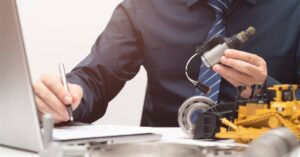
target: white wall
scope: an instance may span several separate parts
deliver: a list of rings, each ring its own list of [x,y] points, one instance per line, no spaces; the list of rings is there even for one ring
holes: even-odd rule
[[[42,73],[53,73],[58,74],[58,63],[62,62],[65,63],[67,71],[69,71],[82,59],[89,53],[91,48],[97,37],[103,30],[109,20],[114,9],[122,0],[18,0],[20,16],[25,40],[25,45],[27,49],[33,81],[39,78]],[[133,80],[128,82],[122,91],[110,104],[105,116],[97,122],[101,124],[105,123],[114,124],[139,125],[140,121],[146,81],[146,74],[143,68]]]

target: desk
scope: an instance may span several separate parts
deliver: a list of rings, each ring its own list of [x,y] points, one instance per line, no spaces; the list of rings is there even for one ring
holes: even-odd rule
[[[217,146],[234,145],[242,145],[233,143],[234,142],[230,140],[222,141],[217,141],[219,142],[212,141],[194,140],[187,137],[180,128],[158,128],[146,127],[150,132],[157,133],[162,135],[162,139],[159,141],[157,142],[176,143],[187,144],[191,145],[208,146],[214,146],[219,145]],[[38,154],[34,153],[27,152],[4,147],[0,147],[0,157],[38,157]]]
[[[0,157],[38,157],[38,154],[28,152],[17,150],[4,147],[1,147],[0,145]]]

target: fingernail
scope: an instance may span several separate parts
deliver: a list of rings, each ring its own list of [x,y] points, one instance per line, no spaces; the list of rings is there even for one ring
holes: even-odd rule
[[[221,62],[225,62],[226,61],[226,57],[224,56],[223,55],[220,59]]]
[[[219,65],[215,65],[214,67],[213,65],[213,70],[217,72],[219,69]]]
[[[231,49],[226,49],[224,53],[226,55],[228,55],[231,51]]]
[[[68,103],[72,103],[72,98],[69,96],[65,96],[64,99],[65,103],[70,104]]]
[[[74,97],[78,98],[79,96],[79,94],[75,93],[74,92],[73,97]]]

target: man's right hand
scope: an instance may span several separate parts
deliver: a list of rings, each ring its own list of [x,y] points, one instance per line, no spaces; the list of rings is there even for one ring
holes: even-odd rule
[[[55,123],[65,122],[69,120],[69,116],[67,110],[66,105],[70,104],[72,105],[72,109],[75,110],[78,106],[81,101],[83,95],[83,91],[81,87],[78,85],[69,83],[69,92],[65,90],[61,81],[61,78],[55,75],[47,74],[41,76],[39,80],[34,83],[33,87],[35,94],[35,99],[37,104],[39,116],[40,119],[45,113],[50,113],[53,115]]]

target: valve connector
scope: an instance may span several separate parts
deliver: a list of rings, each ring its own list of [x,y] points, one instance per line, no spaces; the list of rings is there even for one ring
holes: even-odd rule
[[[204,64],[207,68],[212,68],[214,65],[219,63],[222,56],[224,56],[224,51],[227,49],[236,49],[238,48],[251,37],[256,33],[255,28],[250,26],[247,30],[243,31],[242,31],[236,35],[234,35],[228,38],[224,38],[223,42],[215,44],[216,45],[209,50],[203,53],[203,54],[201,57],[202,60]]]
[[[237,33],[237,37],[240,41],[241,42],[243,43],[247,41],[251,36],[255,35],[256,31],[254,27],[251,26],[246,29],[248,30],[243,31],[238,34]]]

